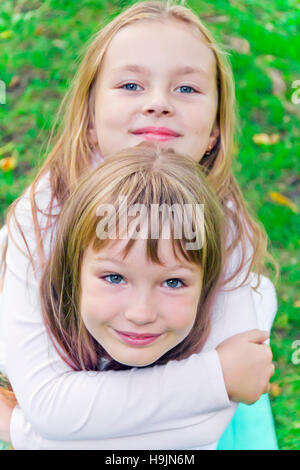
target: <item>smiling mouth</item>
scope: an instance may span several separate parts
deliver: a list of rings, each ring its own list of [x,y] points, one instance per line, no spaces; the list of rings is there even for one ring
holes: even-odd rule
[[[117,330],[114,330],[121,340],[127,344],[135,346],[143,346],[151,343],[161,336],[161,334],[157,335],[149,336],[151,335],[138,335],[140,336],[135,335],[131,335],[121,332]]]
[[[135,135],[138,137],[142,137],[144,140],[153,141],[169,141],[169,140],[178,138],[180,136],[175,136],[164,134],[155,133],[145,132],[146,133],[132,134]]]

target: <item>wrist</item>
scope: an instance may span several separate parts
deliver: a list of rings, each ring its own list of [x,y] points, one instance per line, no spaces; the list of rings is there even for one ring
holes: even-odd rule
[[[10,425],[13,411],[17,403],[13,392],[0,388],[0,439],[6,442],[11,442],[10,429]]]
[[[222,371],[224,383],[227,394],[230,401],[232,401],[232,392],[230,384],[230,380],[228,375],[228,366],[226,366],[226,361],[224,357],[223,352],[221,348],[219,349],[217,348],[216,350],[218,355]]]
[[[11,443],[10,428],[10,423],[13,410],[14,409],[11,409],[1,417],[0,434],[0,439],[5,442],[10,443]]]

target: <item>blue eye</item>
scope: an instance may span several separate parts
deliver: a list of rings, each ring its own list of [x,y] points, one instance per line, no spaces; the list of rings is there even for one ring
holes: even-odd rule
[[[137,91],[137,89],[133,87],[138,87],[140,86],[133,82],[129,83],[126,83],[120,87],[129,91]],[[180,89],[191,90],[192,90],[192,93],[190,92],[186,93],[189,94],[198,93],[197,92],[193,87],[187,86],[182,86],[178,88]]]
[[[169,287],[173,289],[177,289],[184,286],[184,283],[179,279],[169,279],[165,281],[164,284],[166,283],[167,285],[167,287]]]
[[[124,280],[122,276],[118,274],[110,274],[108,275],[103,277],[103,279],[107,280],[109,283],[114,284],[119,284],[123,281],[124,283]]]
[[[189,86],[182,86],[178,88],[183,88],[193,90],[193,92],[197,93],[195,89]],[[192,93],[188,93],[186,94],[190,94]]]
[[[134,83],[128,83],[121,86],[121,88],[123,88],[129,86],[133,86],[131,85],[136,86],[140,86]],[[130,88],[126,88],[126,90],[131,91],[136,91],[136,89]]]

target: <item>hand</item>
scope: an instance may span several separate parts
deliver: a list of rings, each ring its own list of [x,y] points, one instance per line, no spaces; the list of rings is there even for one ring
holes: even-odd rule
[[[0,439],[6,442],[10,442],[10,422],[13,409],[17,405],[17,401],[13,392],[0,387]]]
[[[224,380],[229,399],[236,402],[242,402],[246,404],[251,404],[257,401],[263,393],[268,393],[270,388],[269,380],[276,370],[272,362],[272,352],[270,347],[264,343],[269,337],[269,333],[258,329],[254,329],[240,334],[235,335],[222,342],[216,349],[219,355],[220,360],[223,372]]]

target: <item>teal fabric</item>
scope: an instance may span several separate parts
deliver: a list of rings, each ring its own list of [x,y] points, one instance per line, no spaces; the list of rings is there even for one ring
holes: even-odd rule
[[[2,441],[0,441],[0,450],[10,450],[10,446],[9,444]]]
[[[278,450],[278,446],[276,437],[269,396],[265,393],[257,402],[251,405],[239,404],[235,413],[231,421],[218,442],[217,450]]]

